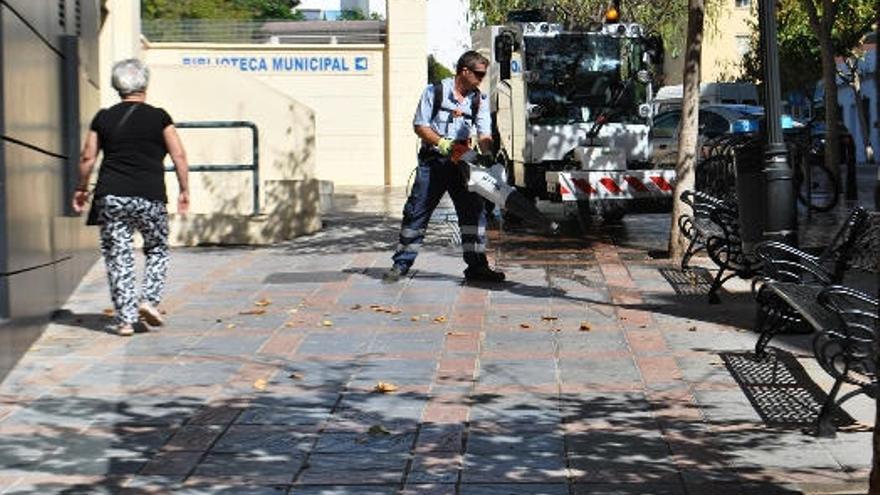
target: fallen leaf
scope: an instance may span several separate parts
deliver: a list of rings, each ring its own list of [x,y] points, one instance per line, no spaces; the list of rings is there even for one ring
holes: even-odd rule
[[[417,315],[410,317],[411,321],[419,321],[420,319],[421,318]]]
[[[228,324],[226,328],[228,329],[232,329],[236,327],[236,324],[232,323]]]
[[[499,315],[499,318],[503,319],[507,319],[509,317],[506,315]]]
[[[257,380],[253,383],[253,387],[257,390],[261,390],[259,391],[265,390],[268,384],[267,380],[262,378]]]
[[[220,318],[218,318],[214,321],[217,323],[221,323],[223,320]]]
[[[265,307],[271,304],[271,300],[264,298],[254,302],[254,305],[258,307]]]
[[[688,331],[692,332],[696,332],[697,331],[697,327],[696,326],[692,326],[688,328]]]
[[[389,393],[394,392],[398,390],[398,386],[392,383],[379,381],[375,387],[374,386],[374,391],[382,393]]]
[[[107,316],[113,316],[114,314],[114,309],[110,308],[107,308],[103,310],[102,313]]]
[[[394,315],[398,314],[402,312],[402,310],[395,308],[388,310],[389,313]]]
[[[240,310],[239,315],[262,315],[266,313],[266,310],[262,308],[255,308],[257,309],[252,309],[241,311]]]
[[[288,312],[288,313],[293,314],[297,313],[298,311],[298,309],[296,308],[292,309],[291,308]]]
[[[589,323],[587,322],[581,322],[579,328],[580,331],[590,331],[591,329],[591,327]]]
[[[302,373],[296,372],[294,372],[290,374],[287,376],[291,379],[296,380],[302,380],[304,377]]]
[[[448,333],[447,331],[447,335],[452,336],[465,336],[468,334],[464,332],[453,331],[449,331]]]
[[[528,323],[521,323],[519,324],[520,328],[527,329],[531,328],[531,325]]]
[[[285,322],[285,327],[292,328],[296,326],[296,324],[292,322],[287,322],[286,324]]]
[[[373,436],[384,435],[390,435],[390,433],[384,426],[380,425],[372,425],[368,430],[368,434]]]
[[[358,310],[362,308],[363,307],[359,304],[355,304],[349,309],[354,310]]]
[[[433,318],[435,319],[432,320],[436,323],[443,323],[447,321],[447,317],[443,315]]]
[[[544,315],[546,316],[542,316],[542,320],[545,321],[554,321],[558,320],[558,317],[554,316],[548,316]]]
[[[330,320],[324,320],[320,323],[325,327],[331,327],[333,326],[333,322]]]
[[[553,328],[552,331],[557,332],[561,332],[562,329],[560,328]]]

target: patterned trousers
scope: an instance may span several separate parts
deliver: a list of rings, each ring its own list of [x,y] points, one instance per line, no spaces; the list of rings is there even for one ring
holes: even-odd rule
[[[111,296],[115,309],[117,323],[134,323],[138,321],[138,304],[143,301],[148,302],[154,306],[160,303],[165,283],[169,259],[168,237],[169,233],[166,205],[160,201],[154,201],[138,197],[124,197],[108,195],[95,200],[101,202],[101,246],[107,273]],[[145,267],[141,292],[138,294],[136,286],[133,241],[134,230],[138,230],[143,238],[143,251],[145,255]]]

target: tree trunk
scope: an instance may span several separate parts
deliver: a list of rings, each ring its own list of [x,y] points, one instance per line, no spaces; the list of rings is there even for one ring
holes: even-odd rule
[[[873,434],[873,459],[871,472],[869,480],[869,490],[868,495],[880,495],[880,398],[875,398],[875,418]],[[877,119],[875,122],[876,132],[880,132],[880,77],[877,70],[880,65],[880,49],[875,48],[875,68],[874,72],[876,96],[875,103],[877,110]],[[878,167],[877,176],[877,181],[875,184],[875,210],[880,211],[880,167]],[[880,365],[880,341],[875,340],[875,367]],[[875,36],[880,39],[880,12],[878,12],[875,26]]]
[[[687,245],[678,225],[678,219],[682,214],[690,213],[680,199],[681,192],[694,188],[697,151],[700,72],[701,68],[701,56],[705,8],[703,0],[688,0],[688,18],[685,60],[683,77],[682,112],[679,128],[679,142],[676,166],[676,182],[673,194],[673,205],[669,244],[669,254],[674,263],[680,263]]]
[[[861,76],[859,60],[855,59],[847,62],[848,69],[850,73],[849,83],[852,90],[854,99],[856,106],[856,114],[859,122],[860,134],[862,139],[866,162],[870,163],[874,163],[874,151],[870,136],[869,119],[865,111],[871,111],[862,105]]]
[[[838,104],[837,73],[830,34],[823,32],[820,36],[820,48],[822,60],[822,67],[824,91],[825,123],[825,166],[832,171],[836,181],[840,185],[841,172],[840,167],[841,160],[839,151],[840,133],[838,123],[840,119]]]

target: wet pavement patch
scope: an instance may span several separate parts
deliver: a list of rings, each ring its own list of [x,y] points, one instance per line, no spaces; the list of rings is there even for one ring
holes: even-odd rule
[[[741,352],[721,353],[720,357],[764,423],[772,427],[797,428],[811,427],[815,424],[820,410],[827,396],[809,376],[793,354],[774,348],[765,359],[756,358],[754,352]],[[856,423],[850,415],[838,408],[833,415],[833,423],[839,427],[850,426]]]

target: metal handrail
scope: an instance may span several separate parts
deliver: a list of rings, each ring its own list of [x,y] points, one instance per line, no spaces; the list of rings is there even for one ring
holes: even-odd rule
[[[177,122],[173,125],[178,128],[249,128],[252,132],[252,164],[238,164],[190,165],[188,169],[192,172],[221,172],[252,171],[253,195],[253,214],[257,215],[260,211],[259,180],[259,136],[258,129],[255,123],[248,121],[199,121],[195,122]],[[173,171],[176,169],[172,166],[166,166],[164,171]]]

